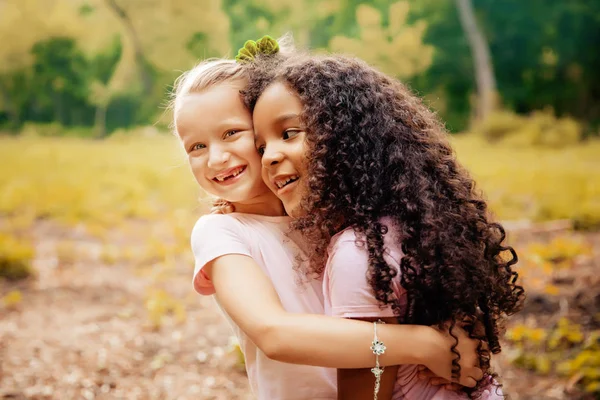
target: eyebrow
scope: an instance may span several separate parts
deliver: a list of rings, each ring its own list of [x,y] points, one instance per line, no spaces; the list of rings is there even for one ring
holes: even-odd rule
[[[218,126],[218,129],[221,130],[226,129],[232,126],[232,125],[236,126],[237,125],[246,125],[250,123],[242,118],[234,117],[233,118],[229,118],[221,121]]]
[[[285,122],[291,119],[298,118],[299,118],[299,114],[294,113],[290,113],[288,114],[284,114],[282,115],[277,117],[274,122],[276,123],[280,123]]]
[[[277,117],[273,122],[273,124],[280,124],[287,121],[295,118],[299,118],[299,114],[295,113],[287,113],[289,114],[284,114]],[[255,138],[260,135],[259,134],[256,128],[254,128],[254,134]]]

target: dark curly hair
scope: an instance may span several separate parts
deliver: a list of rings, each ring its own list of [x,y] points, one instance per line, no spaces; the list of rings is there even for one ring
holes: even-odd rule
[[[349,227],[353,228],[369,255],[369,282],[378,301],[392,306],[401,323],[440,325],[448,321],[464,325],[471,336],[486,342],[489,350],[481,345],[479,350],[481,365],[486,373],[490,373],[490,353],[501,352],[499,338],[502,320],[521,309],[525,291],[516,283],[518,275],[511,267],[518,261],[513,248],[504,244],[505,230],[490,218],[485,200],[475,188],[475,182],[457,161],[442,123],[407,87],[357,59],[340,56],[310,56],[301,54],[284,59],[258,59],[251,68],[249,85],[243,95],[251,111],[262,91],[273,82],[283,82],[298,95],[303,105],[302,119],[306,127],[306,138],[309,150],[307,192],[301,203],[302,213],[292,224],[308,241],[311,272],[322,273],[327,255],[327,247],[333,235]],[[400,263],[400,275],[384,261],[384,235],[390,227],[381,222],[383,216],[391,217],[399,234],[403,256]],[[393,293],[391,282],[396,278],[407,291],[408,303],[403,308]],[[453,374],[460,374],[459,356],[454,346]]]

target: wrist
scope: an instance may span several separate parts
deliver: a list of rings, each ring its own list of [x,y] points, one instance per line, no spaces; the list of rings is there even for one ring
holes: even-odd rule
[[[413,348],[415,353],[414,356],[416,360],[415,364],[421,364],[430,368],[439,362],[440,355],[442,355],[444,351],[447,351],[446,346],[446,342],[442,334],[437,330],[428,326],[420,326],[420,330],[417,337],[417,342]]]

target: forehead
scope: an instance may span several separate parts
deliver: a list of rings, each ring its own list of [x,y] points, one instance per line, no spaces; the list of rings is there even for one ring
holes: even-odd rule
[[[263,92],[257,101],[254,111],[254,115],[256,118],[264,114],[268,116],[276,117],[280,112],[291,112],[291,111],[299,113],[302,111],[302,104],[296,93],[282,82],[275,82],[267,87]]]
[[[204,123],[218,120],[234,116],[249,116],[249,112],[243,103],[240,92],[244,85],[230,83],[224,83],[212,87],[197,93],[192,93],[182,96],[176,105],[175,110],[176,123],[183,122],[193,119],[201,121]]]

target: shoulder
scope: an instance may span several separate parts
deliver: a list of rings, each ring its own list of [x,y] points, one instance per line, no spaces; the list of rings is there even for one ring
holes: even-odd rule
[[[357,241],[357,237],[356,233],[352,227],[348,227],[334,235],[330,241],[328,248],[330,254],[335,252],[341,247],[345,247],[351,244],[356,245]]]
[[[221,241],[226,239],[245,236],[244,233],[244,227],[237,217],[231,215],[213,214],[200,217],[195,224],[192,231],[191,236],[192,245],[202,243],[204,244],[216,241]]]
[[[368,251],[366,245],[365,238],[359,234],[356,233],[353,227],[349,227],[333,236],[328,247],[328,256],[346,261],[349,258],[355,257],[368,258]],[[380,224],[386,228],[386,232],[383,236],[384,242],[384,257],[390,257],[386,261],[393,263],[398,265],[402,256],[401,245],[402,241],[400,231],[397,224],[389,217],[384,217],[380,219]]]
[[[346,273],[351,270],[355,273],[358,269],[365,270],[368,266],[368,253],[364,243],[356,233],[353,228],[347,228],[332,237],[328,250],[328,257],[326,265],[326,270],[330,273],[334,271]]]
[[[217,231],[221,231],[241,229],[242,225],[238,218],[234,216],[227,214],[226,215],[220,214],[208,214],[210,215],[205,215],[199,218],[195,224],[191,235],[197,234],[208,233]]]

